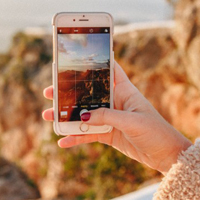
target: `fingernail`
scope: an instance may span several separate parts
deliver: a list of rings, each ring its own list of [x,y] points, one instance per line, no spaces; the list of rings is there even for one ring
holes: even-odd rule
[[[61,147],[62,147],[61,141],[59,139],[58,141],[58,146]]]
[[[81,120],[85,122],[89,120],[91,116],[91,113],[87,112],[83,113],[81,116]]]

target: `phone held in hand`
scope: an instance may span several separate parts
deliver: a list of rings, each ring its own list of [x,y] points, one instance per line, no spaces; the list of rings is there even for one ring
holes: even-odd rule
[[[54,118],[54,131],[59,135],[69,135],[92,134],[106,133],[111,131],[112,127],[107,125],[99,126],[94,126],[88,125],[82,122],[80,116],[82,112],[88,111],[100,108],[113,108],[113,95],[114,73],[113,33],[113,23],[112,16],[107,13],[58,13],[53,18],[53,66],[52,64],[54,96],[53,94]]]

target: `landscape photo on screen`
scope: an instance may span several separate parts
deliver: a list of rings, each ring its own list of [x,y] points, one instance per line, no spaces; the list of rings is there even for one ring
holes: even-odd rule
[[[102,107],[110,108],[110,39],[109,28],[93,28],[83,29],[81,28],[77,29],[72,28],[64,29],[59,28],[58,31],[58,106],[59,122],[74,121],[80,121],[80,111],[84,109],[91,110],[96,109]],[[78,31],[75,34],[74,31]]]

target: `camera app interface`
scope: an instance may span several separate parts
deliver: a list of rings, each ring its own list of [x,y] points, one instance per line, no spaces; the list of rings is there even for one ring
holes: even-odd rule
[[[58,34],[58,102],[59,122],[74,121],[80,121],[80,111],[84,109],[89,110],[87,111],[103,107],[110,108],[110,29],[107,27],[96,28],[98,27],[79,28],[57,28]]]

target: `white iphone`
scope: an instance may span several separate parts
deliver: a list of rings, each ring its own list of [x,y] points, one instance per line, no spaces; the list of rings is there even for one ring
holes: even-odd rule
[[[81,121],[80,113],[91,110],[98,109],[103,107],[113,109],[113,96],[114,74],[113,32],[113,21],[111,15],[107,13],[57,13],[53,19],[53,58],[53,82],[54,92],[53,96],[54,116],[54,131],[59,135],[72,135],[106,133],[111,131],[112,127],[107,125],[99,126],[90,126]]]

